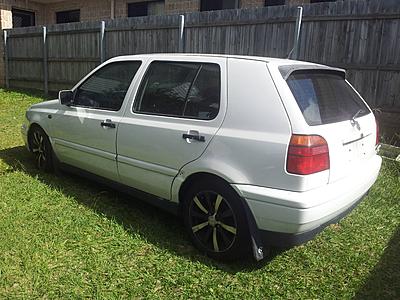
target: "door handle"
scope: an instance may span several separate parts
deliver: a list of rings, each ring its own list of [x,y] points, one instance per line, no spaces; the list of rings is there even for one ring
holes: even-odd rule
[[[101,121],[100,125],[101,123],[101,127],[115,128],[116,127],[115,123],[114,123],[109,119],[105,119],[107,120]]]
[[[203,136],[198,135],[200,134],[183,134],[182,137],[183,139],[190,140],[195,140],[201,142],[205,142],[205,137]]]

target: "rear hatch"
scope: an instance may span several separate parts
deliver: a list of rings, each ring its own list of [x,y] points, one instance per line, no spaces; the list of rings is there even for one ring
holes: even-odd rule
[[[345,79],[345,74],[343,71],[324,69],[300,69],[292,72],[287,77],[286,81],[309,127],[311,133],[322,136],[328,142],[330,163],[329,182],[331,183],[349,175],[356,169],[359,164],[375,155],[376,129],[375,119],[371,111],[359,95]]]

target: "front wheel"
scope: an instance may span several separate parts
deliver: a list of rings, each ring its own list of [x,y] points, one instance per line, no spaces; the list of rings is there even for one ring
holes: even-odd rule
[[[233,189],[227,184],[219,180],[206,180],[194,183],[185,196],[184,203],[184,212],[185,226],[195,246],[201,251],[213,258],[223,260],[232,260],[245,255],[250,248],[250,240],[248,226],[243,207],[242,201]]]
[[[48,172],[52,171],[53,167],[52,152],[52,148],[48,137],[44,131],[40,127],[36,126],[31,129],[28,138],[30,149],[34,156],[36,165],[39,170],[43,171]]]

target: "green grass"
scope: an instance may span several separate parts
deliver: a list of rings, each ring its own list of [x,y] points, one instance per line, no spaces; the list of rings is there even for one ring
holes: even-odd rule
[[[377,299],[400,299],[400,166],[390,161],[384,162],[380,177],[368,196],[350,215],[338,224],[328,227],[312,241],[284,252],[275,251],[271,258],[260,263],[254,263],[251,259],[229,264],[215,262],[200,254],[191,246],[180,222],[168,214],[132,198],[97,184],[78,177],[63,174],[59,176],[37,172],[28,153],[22,145],[20,129],[26,107],[41,100],[27,94],[0,90],[0,299],[73,298],[87,298],[110,299],[130,298],[173,299],[177,298],[240,299],[334,299],[338,298]]]

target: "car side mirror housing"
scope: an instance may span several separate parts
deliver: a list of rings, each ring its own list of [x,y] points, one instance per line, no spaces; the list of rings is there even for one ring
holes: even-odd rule
[[[62,105],[70,106],[73,102],[73,98],[74,94],[71,90],[61,90],[59,93],[59,100]]]

